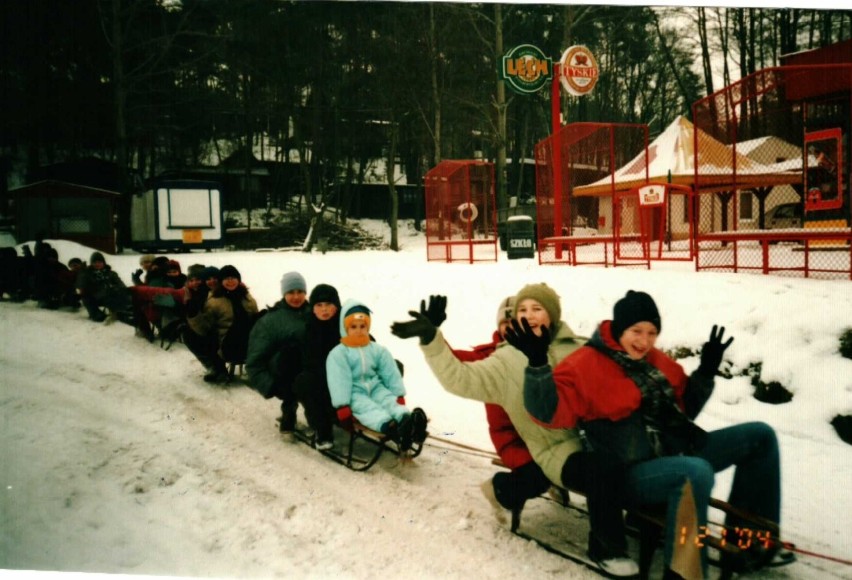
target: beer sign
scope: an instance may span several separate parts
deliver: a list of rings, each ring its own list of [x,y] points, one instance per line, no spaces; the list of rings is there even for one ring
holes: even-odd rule
[[[649,184],[642,187],[638,188],[638,195],[640,207],[654,207],[663,205],[665,201],[666,189],[666,185],[662,184]]]
[[[570,94],[576,96],[582,96],[591,92],[598,80],[599,70],[595,57],[585,46],[576,45],[565,50],[560,61],[560,80],[564,89]]]
[[[552,59],[545,56],[543,52],[533,45],[523,44],[512,49],[503,57],[502,62],[501,76],[511,89],[519,93],[526,94],[534,93],[541,89],[552,76]]]

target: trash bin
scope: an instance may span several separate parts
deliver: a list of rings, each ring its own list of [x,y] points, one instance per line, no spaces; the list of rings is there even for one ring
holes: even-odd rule
[[[529,258],[535,257],[534,222],[532,217],[524,215],[512,216],[507,219],[507,255],[508,259]]]

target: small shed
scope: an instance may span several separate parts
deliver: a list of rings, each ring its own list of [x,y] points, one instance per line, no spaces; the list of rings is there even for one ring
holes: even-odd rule
[[[222,188],[218,182],[193,180],[159,181],[151,189],[133,196],[131,207],[131,244],[134,249],[141,252],[172,251],[188,251],[192,249],[221,248],[224,244],[222,197]]]
[[[10,190],[14,205],[16,235],[19,242],[41,238],[70,240],[109,253],[115,253],[117,249],[115,222],[120,196],[119,192],[55,180],[44,180]]]

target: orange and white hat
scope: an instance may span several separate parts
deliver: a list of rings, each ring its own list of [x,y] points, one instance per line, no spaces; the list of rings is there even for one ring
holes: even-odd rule
[[[346,301],[341,310],[343,314],[341,318],[340,330],[342,338],[347,336],[347,330],[353,321],[362,321],[366,322],[368,331],[371,323],[371,317],[372,311],[360,301],[350,299]]]

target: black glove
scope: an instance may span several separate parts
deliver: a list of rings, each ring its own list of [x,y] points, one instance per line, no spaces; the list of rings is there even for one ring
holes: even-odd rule
[[[425,300],[421,300],[420,314],[425,315],[436,328],[440,326],[446,319],[446,308],[447,300],[446,296],[438,295],[431,295],[429,298],[428,309],[426,306]]]
[[[723,354],[733,341],[733,337],[730,337],[726,342],[722,343],[722,338],[726,327],[719,327],[717,333],[717,326],[714,324],[709,340],[703,346],[701,352],[701,362],[696,372],[711,377],[715,376],[722,361]]]
[[[143,273],[143,269],[138,269],[131,275],[132,279],[132,280],[135,285],[142,285],[142,279],[141,277]]]
[[[401,338],[410,338],[416,336],[420,338],[420,344],[424,345],[432,342],[437,332],[437,326],[430,318],[430,314],[442,322],[446,317],[445,313],[446,297],[442,296],[430,296],[429,308],[425,309],[425,303],[421,300],[421,312],[413,311],[407,312],[414,319],[407,322],[396,322],[391,325],[391,333]]]
[[[515,319],[511,319],[511,327],[507,328],[505,332],[505,340],[510,344],[522,352],[527,356],[530,367],[541,367],[548,364],[547,352],[551,339],[549,329],[545,326],[541,326],[541,336],[537,336],[532,330],[527,319],[523,318],[520,323]]]

